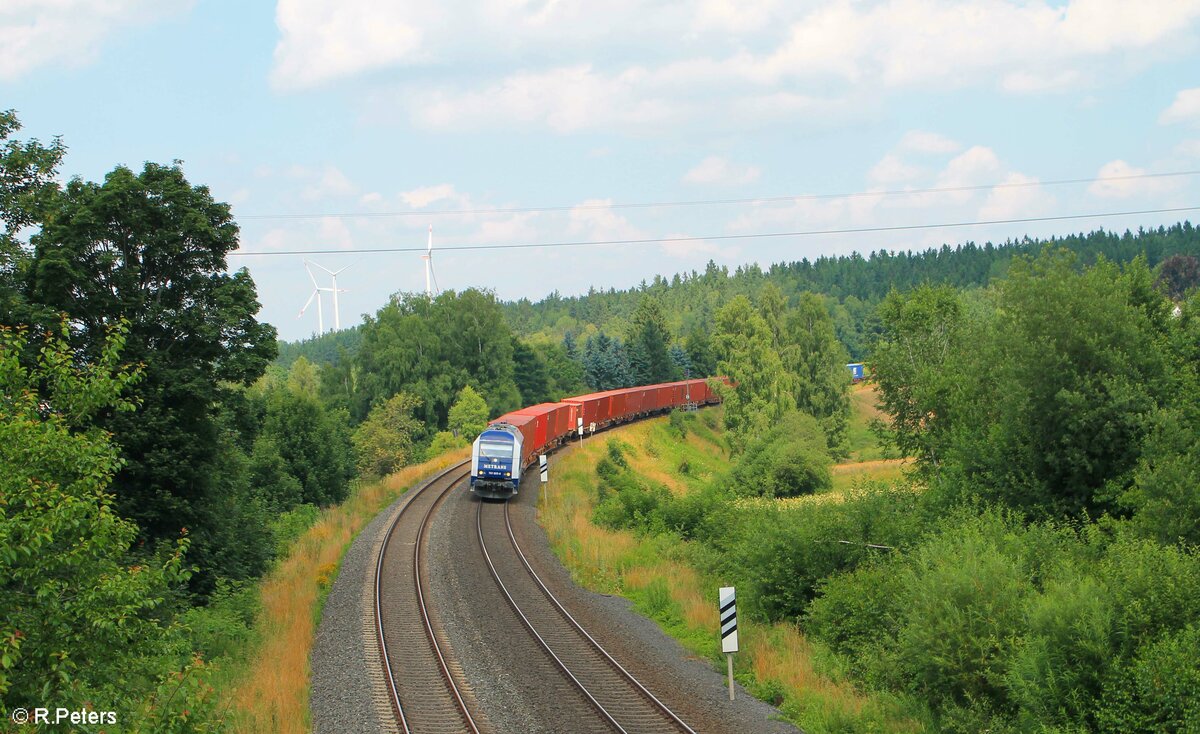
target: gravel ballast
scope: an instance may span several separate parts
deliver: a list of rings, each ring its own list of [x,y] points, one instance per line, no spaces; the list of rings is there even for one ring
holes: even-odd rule
[[[537,671],[543,667],[528,650],[526,641],[490,634],[489,617],[513,612],[489,592],[484,582],[495,584],[482,566],[475,527],[476,500],[463,486],[449,496],[433,520],[427,554],[431,600],[435,607],[435,625],[456,659],[455,677],[465,682],[488,731],[544,733],[588,730],[591,723],[561,718],[563,693],[556,684],[540,686]],[[738,685],[736,701],[730,703],[725,676],[707,661],[694,658],[652,621],[634,612],[626,599],[593,593],[577,587],[549,547],[544,531],[536,522],[537,473],[532,471],[511,506],[514,532],[532,566],[569,611],[624,667],[698,732],[797,732],[773,707],[752,697]],[[373,575],[376,554],[391,518],[407,500],[407,494],[369,524],[349,548],[325,606],[312,653],[312,713],[315,732],[395,731],[373,633]]]

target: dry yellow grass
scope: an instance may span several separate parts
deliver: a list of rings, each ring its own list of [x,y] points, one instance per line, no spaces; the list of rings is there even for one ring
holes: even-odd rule
[[[878,392],[874,383],[861,382],[851,388],[850,395],[853,410],[869,419],[886,419],[887,415],[878,409]]]
[[[251,733],[268,732],[295,734],[309,731],[309,656],[318,619],[317,608],[323,592],[334,581],[341,557],[358,532],[399,495],[426,477],[469,456],[468,447],[419,465],[410,466],[380,481],[361,487],[342,504],[325,510],[316,524],[297,540],[288,556],[261,582],[261,615],[256,625],[260,641],[253,657],[229,694],[234,731]]]

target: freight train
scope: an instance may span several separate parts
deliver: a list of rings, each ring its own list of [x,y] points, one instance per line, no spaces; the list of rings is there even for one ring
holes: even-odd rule
[[[684,407],[705,405],[720,402],[720,396],[703,378],[676,382],[620,389],[567,398],[555,403],[544,403],[505,414],[491,422],[476,439],[473,446],[470,480],[471,491],[478,496],[492,498],[508,498],[517,493],[523,471],[539,457],[569,440],[618,424]],[[715,378],[727,383],[726,378]]]

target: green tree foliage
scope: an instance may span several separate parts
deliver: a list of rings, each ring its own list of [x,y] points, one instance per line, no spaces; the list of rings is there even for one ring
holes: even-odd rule
[[[439,431],[433,438],[426,452],[426,459],[432,459],[458,448],[467,445],[466,439],[455,435],[449,431]]]
[[[347,417],[344,413],[329,409],[314,395],[294,389],[285,384],[267,387],[264,397],[264,413],[259,438],[267,440],[278,452],[286,471],[299,484],[301,502],[322,507],[343,500],[347,495],[355,464]],[[276,485],[287,496],[291,494],[291,483],[284,480]],[[272,497],[272,504],[282,504],[281,500]]]
[[[581,336],[591,327],[614,332],[616,324],[628,322],[641,300],[649,295],[660,301],[672,335],[677,339],[712,327],[715,310],[738,294],[756,299],[767,282],[777,287],[788,301],[794,303],[800,293],[807,291],[827,296],[837,335],[856,362],[869,359],[869,346],[879,329],[873,315],[876,306],[892,289],[907,291],[923,285],[946,285],[960,290],[986,286],[1005,275],[1013,259],[1040,253],[1045,246],[1076,252],[1081,263],[1093,264],[1102,258],[1123,264],[1142,254],[1153,268],[1175,253],[1200,258],[1200,231],[1186,222],[1169,227],[1120,233],[1100,231],[1045,240],[1026,238],[996,244],[968,242],[955,247],[949,245],[920,252],[875,252],[778,263],[764,271],[756,266],[739,267],[733,271],[710,262],[703,271],[683,272],[671,278],[657,277],[643,288],[595,290],[579,297],[564,297],[556,293],[537,303],[522,305],[522,318],[511,321],[521,335],[542,334],[558,340],[568,329]],[[697,375],[712,376],[712,371],[698,371]],[[505,307],[515,311],[516,304]]]
[[[693,370],[692,377],[710,377],[717,376],[717,370],[715,358],[707,331],[702,328],[695,328],[686,338],[684,347]]]
[[[1196,257],[1179,254],[1167,258],[1159,265],[1156,282],[1165,292],[1170,299],[1181,300],[1192,290],[1200,286],[1200,261]]]
[[[938,731],[1188,731],[1197,714],[1192,686],[1200,674],[1196,656],[1180,647],[1194,639],[1200,608],[1200,558],[1183,550],[1125,536],[1109,537],[1092,527],[1080,531],[1051,524],[1024,525],[1012,512],[959,510],[937,522],[933,534],[909,553],[891,554],[823,582],[820,596],[807,607],[806,631],[846,657],[857,674],[875,686],[910,694],[930,707]]]
[[[458,391],[466,384],[473,384],[497,414],[520,407],[520,394],[514,381],[512,336],[492,293],[469,289],[460,293],[447,291],[432,300],[422,295],[397,295],[373,317],[367,316],[357,360],[358,370],[353,414],[361,420],[373,406],[400,391],[421,399],[420,419],[430,435],[435,428],[446,426],[449,409]]]
[[[588,391],[583,364],[580,360],[572,356],[564,344],[558,344],[548,341],[541,341],[533,343],[533,348],[539,359],[545,366],[548,393],[545,400],[555,401],[567,396],[579,395]]]
[[[22,126],[13,110],[0,112],[0,324],[13,325],[29,321],[23,284],[28,275],[29,255],[18,238],[24,229],[40,224],[44,213],[58,189],[55,174],[65,152],[63,142],[57,138],[47,147],[35,139],[23,142],[11,138]]]
[[[398,393],[373,409],[366,420],[354,430],[353,439],[359,469],[364,475],[382,477],[394,472],[416,460],[415,441],[421,430],[421,425],[414,415],[420,407],[419,398],[403,393]]]
[[[797,408],[819,420],[825,432],[829,448],[838,455],[843,455],[850,410],[848,391],[849,375],[845,366],[849,356],[845,348],[838,340],[823,297],[806,292],[801,294],[797,307],[787,312],[784,321],[781,353],[785,367],[793,376],[793,393]]]
[[[89,359],[104,349],[106,330],[124,318],[130,325],[125,357],[143,365],[143,377],[131,394],[141,404],[137,415],[113,411],[96,417],[121,448],[124,464],[116,479],[117,507],[152,539],[174,538],[183,524],[195,530],[194,558],[207,568],[214,549],[207,540],[228,528],[231,519],[215,513],[224,442],[219,433],[217,417],[226,382],[247,384],[260,376],[275,353],[274,328],[254,320],[259,307],[253,283],[247,271],[226,272],[226,254],[237,247],[237,229],[227,205],[213,201],[206,187],[189,185],[179,167],[148,163],[140,174],[118,167],[100,185],[73,179],[49,207],[40,233],[33,238],[35,252],[28,294],[49,320],[64,312],[72,325],[71,345]],[[261,533],[260,527],[236,529],[235,535]]]
[[[791,384],[780,357],[774,347],[772,334],[767,322],[744,296],[737,296],[718,312],[713,342],[718,372],[734,382],[733,388],[722,388],[725,395],[725,424],[731,446],[736,453],[741,452],[755,438],[762,435],[791,408]]]
[[[547,365],[540,352],[514,336],[513,341],[513,366],[514,380],[519,391],[522,405],[530,405],[549,401],[551,391]]]
[[[601,330],[595,337],[589,337],[585,344],[583,356],[583,365],[586,383],[592,390],[602,391],[631,386],[634,382],[634,377],[628,354],[622,342],[618,339],[609,337]]]
[[[640,385],[653,384],[669,381],[672,375],[672,365],[668,351],[670,336],[662,307],[658,300],[652,296],[647,295],[642,298],[632,316],[630,323],[626,344],[629,352],[634,384]]]
[[[970,480],[947,484],[1033,512],[1054,515],[1114,510],[1118,487],[1127,485],[1149,429],[1149,416],[1174,400],[1177,392],[1168,367],[1169,303],[1154,288],[1146,263],[1137,259],[1123,270],[1106,261],[1080,271],[1070,254],[1047,253],[1035,260],[1014,262],[1009,277],[994,289],[995,307],[966,318],[954,293],[924,288],[907,297],[889,296],[883,316],[886,331],[873,364],[885,410],[891,415],[900,449],[914,451],[929,463],[945,460],[944,470]]]
[[[951,426],[955,433],[951,461],[969,477],[978,477],[984,493],[1014,505],[1054,514],[1073,514],[1085,509],[1095,513],[1115,507],[1111,483],[1126,484],[1139,458],[1150,414],[1174,398],[1168,369],[1169,357],[1162,347],[1167,315],[1166,302],[1150,284],[1150,274],[1144,263],[1136,260],[1123,271],[1106,261],[1078,273],[1071,256],[1047,255],[1035,261],[1015,263],[999,292],[997,311],[971,349],[959,356],[967,370],[959,415],[975,417]]]
[[[461,436],[471,442],[487,427],[488,409],[486,402],[470,385],[466,385],[458,394],[449,414],[449,428],[456,435]]]
[[[878,386],[880,406],[891,417],[884,438],[891,440],[902,455],[915,456],[918,460],[936,465],[944,453],[953,419],[953,397],[959,384],[969,377],[959,360],[964,349],[963,307],[958,293],[946,286],[922,286],[908,293],[891,292],[878,309],[882,332],[874,349],[872,372]]]
[[[810,415],[792,411],[760,437],[752,442],[739,457],[730,475],[733,493],[744,496],[791,497],[826,490],[831,486],[830,459],[823,429]]]
[[[319,397],[321,388],[320,369],[306,358],[300,355],[292,364],[287,373],[287,386],[289,390],[312,397]]]
[[[131,684],[156,673],[151,657],[159,653],[165,635],[159,613],[174,587],[188,577],[181,560],[188,543],[177,526],[172,552],[130,564],[130,550],[137,537],[137,526],[116,516],[108,489],[122,461],[108,435],[93,425],[94,416],[105,410],[132,411],[135,401],[122,396],[136,380],[136,374],[117,366],[128,326],[119,321],[98,349],[94,360],[80,366],[72,349],[63,338],[47,337],[30,369],[20,364],[27,345],[24,333],[0,328],[0,481],[0,586],[0,707],[5,715],[16,706],[80,706],[84,701],[129,702]]]

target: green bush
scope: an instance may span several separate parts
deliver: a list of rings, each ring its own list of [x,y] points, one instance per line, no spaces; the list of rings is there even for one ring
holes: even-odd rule
[[[1181,631],[1166,635],[1143,648],[1135,658],[1108,681],[1097,717],[1097,731],[1124,734],[1167,732],[1195,732],[1200,730],[1200,626],[1189,626]]]
[[[274,544],[276,558],[282,558],[286,556],[292,543],[318,520],[320,516],[320,509],[313,504],[301,504],[288,511],[279,514],[271,524],[271,528]]]
[[[750,443],[731,472],[729,479],[735,493],[743,496],[788,497],[814,493],[832,487],[832,481],[829,469],[831,462],[828,452],[825,435],[817,421],[809,416],[794,411],[761,438]]]

